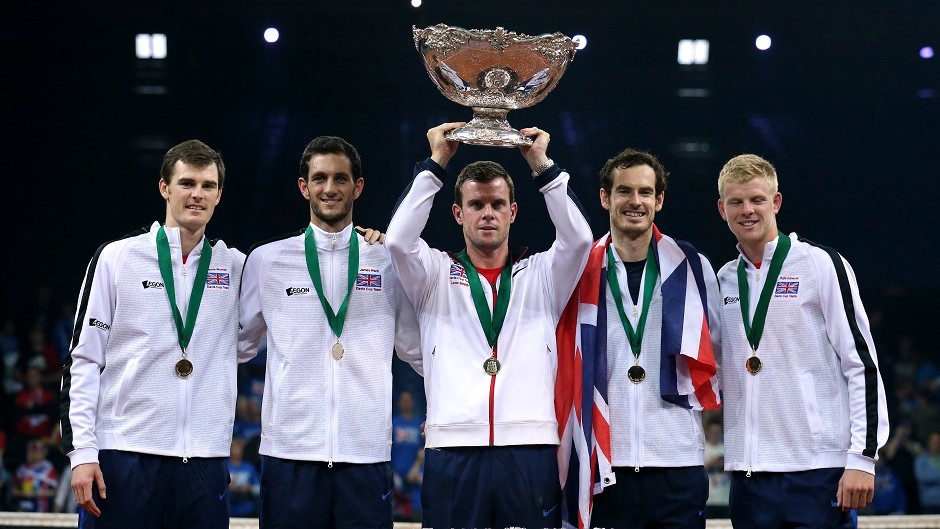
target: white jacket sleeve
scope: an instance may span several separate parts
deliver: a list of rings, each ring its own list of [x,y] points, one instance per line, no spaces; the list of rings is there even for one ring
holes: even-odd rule
[[[106,350],[116,305],[115,272],[122,244],[114,243],[100,247],[90,262],[79,296],[70,353],[64,365],[60,400],[62,442],[72,467],[87,463],[98,463],[98,447],[95,432],[100,383],[100,373],[106,366]]]
[[[548,291],[554,311],[554,318],[557,323],[577,283],[586,264],[593,241],[593,236],[588,222],[579,202],[568,186],[569,174],[555,165],[542,173],[535,182],[544,196],[549,215],[556,229],[556,239],[545,254],[550,277],[550,287]]]
[[[261,339],[266,335],[267,328],[261,309],[261,282],[263,277],[264,259],[264,253],[260,251],[254,251],[249,254],[244,265],[240,287],[239,325],[238,344],[238,362],[243,363],[256,357]]]
[[[416,309],[420,309],[425,301],[438,270],[439,263],[438,252],[430,248],[420,236],[428,221],[434,197],[443,186],[443,180],[446,176],[445,170],[429,158],[415,165],[415,177],[396,209],[390,222],[385,243],[406,295]]]
[[[855,275],[850,265],[834,250],[816,247],[812,253],[816,267],[823,312],[830,341],[839,357],[843,373],[848,383],[849,405],[849,418],[851,437],[846,468],[859,470],[874,474],[874,463],[877,458],[877,451],[886,443],[888,435],[888,422],[886,397],[868,319],[861,300]]]

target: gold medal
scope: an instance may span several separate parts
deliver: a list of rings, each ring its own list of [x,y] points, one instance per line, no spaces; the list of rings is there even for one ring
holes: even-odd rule
[[[179,377],[184,378],[188,377],[193,371],[193,363],[184,357],[175,364],[175,369],[176,373]]]
[[[491,356],[484,361],[483,367],[486,374],[491,376],[495,376],[501,369],[501,365],[499,361],[495,356]]]
[[[756,375],[761,371],[762,367],[762,362],[760,358],[755,355],[749,356],[746,361],[746,371],[752,375]]]
[[[628,369],[628,376],[629,380],[635,384],[638,384],[644,380],[646,375],[645,370],[642,366],[635,365]]]
[[[343,358],[344,354],[344,348],[341,343],[337,341],[332,347],[331,352],[332,356],[335,360],[339,360]]]

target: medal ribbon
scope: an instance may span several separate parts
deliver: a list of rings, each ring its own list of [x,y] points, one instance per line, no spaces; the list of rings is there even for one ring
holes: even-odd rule
[[[168,239],[164,227],[160,226],[157,234],[156,243],[159,266],[174,318],[178,336],[178,342],[185,358],[187,348],[192,336],[199,308],[204,291],[212,252],[211,245],[205,237],[190,299],[185,327],[176,301],[174,279]]]
[[[358,273],[359,263],[358,240],[355,230],[351,230],[348,268],[347,277],[347,293],[338,310],[335,314],[324,294],[319,265],[317,248],[312,226],[308,225],[305,234],[305,255],[307,268],[330,326],[337,339],[341,336],[347,312],[350,297]]]
[[[634,356],[638,360],[640,353],[642,339],[649,308],[659,272],[652,245],[649,248],[646,259],[642,308],[636,330],[635,330],[626,315],[622,298],[620,285],[617,276],[617,267],[613,252],[613,244],[609,244],[607,249],[608,257],[607,276],[619,315]]]
[[[465,250],[456,256],[464,266],[470,287],[472,297],[481,325],[490,347],[495,349],[497,339],[504,322],[509,302],[511,287],[512,266],[509,262],[504,266],[499,278],[499,284],[495,306],[491,314],[477,270],[470,260]]]
[[[737,269],[737,273],[740,297],[740,303],[746,335],[753,351],[756,352],[762,335],[772,293],[783,264],[791,246],[790,238],[784,235],[778,235],[778,243],[771,260],[770,267],[755,310],[753,325],[749,318],[749,288],[747,280],[745,258],[740,258]]]

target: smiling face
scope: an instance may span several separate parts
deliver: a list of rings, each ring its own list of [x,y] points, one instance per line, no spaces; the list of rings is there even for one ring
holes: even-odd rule
[[[218,169],[214,163],[201,167],[190,165],[180,160],[175,162],[169,182],[163,179],[159,180],[159,191],[166,201],[166,226],[184,228],[195,233],[203,230],[213,215],[214,209],[220,201],[222,190],[220,186]]]
[[[738,241],[752,260],[763,255],[763,248],[765,244],[774,240],[777,236],[776,215],[782,204],[782,193],[772,190],[772,185],[767,179],[756,177],[744,182],[726,182],[723,187],[722,198],[717,202],[720,214],[736,237]]]
[[[655,218],[655,213],[661,210],[665,193],[656,194],[656,174],[649,165],[638,165],[626,168],[615,168],[611,173],[612,186],[610,192],[602,188],[600,194],[602,206],[609,212],[611,230],[616,231],[631,239],[636,239],[650,232]]]
[[[490,253],[502,247],[508,247],[508,237],[510,225],[514,222],[517,211],[517,203],[511,202],[509,186],[504,178],[497,177],[487,182],[479,182],[475,180],[466,180],[461,187],[461,204],[453,204],[452,211],[455,219],[462,228],[466,245],[486,253]]]
[[[307,178],[299,178],[298,183],[301,193],[310,204],[311,220],[315,225],[326,231],[333,232],[340,231],[352,222],[352,214],[353,202],[361,193],[364,183],[362,178],[354,179],[350,160],[346,155],[329,153],[327,154],[315,154],[310,158]]]

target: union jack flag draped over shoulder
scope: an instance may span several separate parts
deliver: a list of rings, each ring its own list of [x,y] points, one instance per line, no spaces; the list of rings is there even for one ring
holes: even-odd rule
[[[611,446],[608,402],[606,294],[607,290],[607,248],[611,241],[609,232],[594,244],[584,272],[562,315],[557,329],[558,365],[555,402],[560,441],[558,456],[562,493],[562,515],[564,527],[589,527],[594,494],[615,483],[611,467]],[[652,243],[660,271],[662,302],[662,326],[660,384],[662,398],[676,405],[695,410],[714,409],[720,406],[714,354],[708,320],[706,288],[699,254],[691,244],[663,235],[654,225]]]

